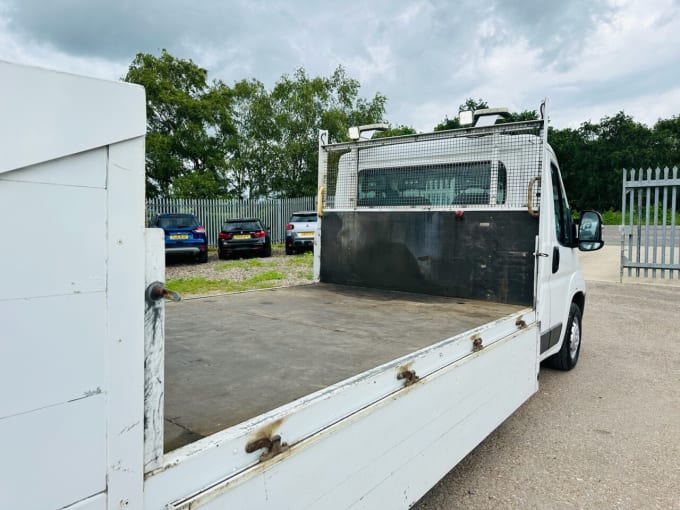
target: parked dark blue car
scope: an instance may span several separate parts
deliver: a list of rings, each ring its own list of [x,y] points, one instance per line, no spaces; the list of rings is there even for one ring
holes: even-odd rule
[[[161,214],[157,216],[155,226],[164,230],[165,234],[165,251],[166,255],[194,255],[199,262],[204,263],[208,260],[207,238],[205,229],[193,214],[179,213],[173,213],[171,214]]]

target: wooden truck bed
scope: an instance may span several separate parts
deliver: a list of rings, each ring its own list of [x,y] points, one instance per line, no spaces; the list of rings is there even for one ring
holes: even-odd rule
[[[165,356],[165,451],[171,450],[236,424],[355,375],[458,334],[521,310],[525,306],[329,284],[313,284],[186,300],[168,304],[166,309]]]

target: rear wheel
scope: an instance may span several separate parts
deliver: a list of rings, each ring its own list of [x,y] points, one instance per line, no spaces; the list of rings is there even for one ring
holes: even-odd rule
[[[208,260],[208,254],[207,250],[199,253],[198,258],[198,262],[201,263],[206,263]]]
[[[285,250],[286,255],[291,255],[295,253],[294,249],[291,247],[286,245]]]
[[[220,250],[219,252],[218,250],[218,257],[220,260],[224,260],[228,259],[228,255]]]
[[[264,257],[271,257],[272,253],[272,249],[271,244],[269,244],[265,246],[265,248],[263,254]]]
[[[577,364],[580,352],[582,332],[582,312],[577,304],[571,303],[564,341],[560,350],[555,354],[547,359],[546,363],[549,367],[565,371],[573,369]]]

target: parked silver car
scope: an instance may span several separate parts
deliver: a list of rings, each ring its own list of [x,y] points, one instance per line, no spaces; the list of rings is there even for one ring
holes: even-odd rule
[[[317,225],[317,213],[314,211],[299,211],[292,214],[290,219],[286,226],[285,252],[288,256],[295,253],[313,249],[314,241],[314,237]]]

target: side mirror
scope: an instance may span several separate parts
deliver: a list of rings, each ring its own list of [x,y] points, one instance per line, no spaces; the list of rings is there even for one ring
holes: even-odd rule
[[[604,242],[602,239],[602,218],[599,212],[593,211],[586,211],[581,214],[579,222],[578,235],[578,247],[580,251],[594,251],[604,247]]]

